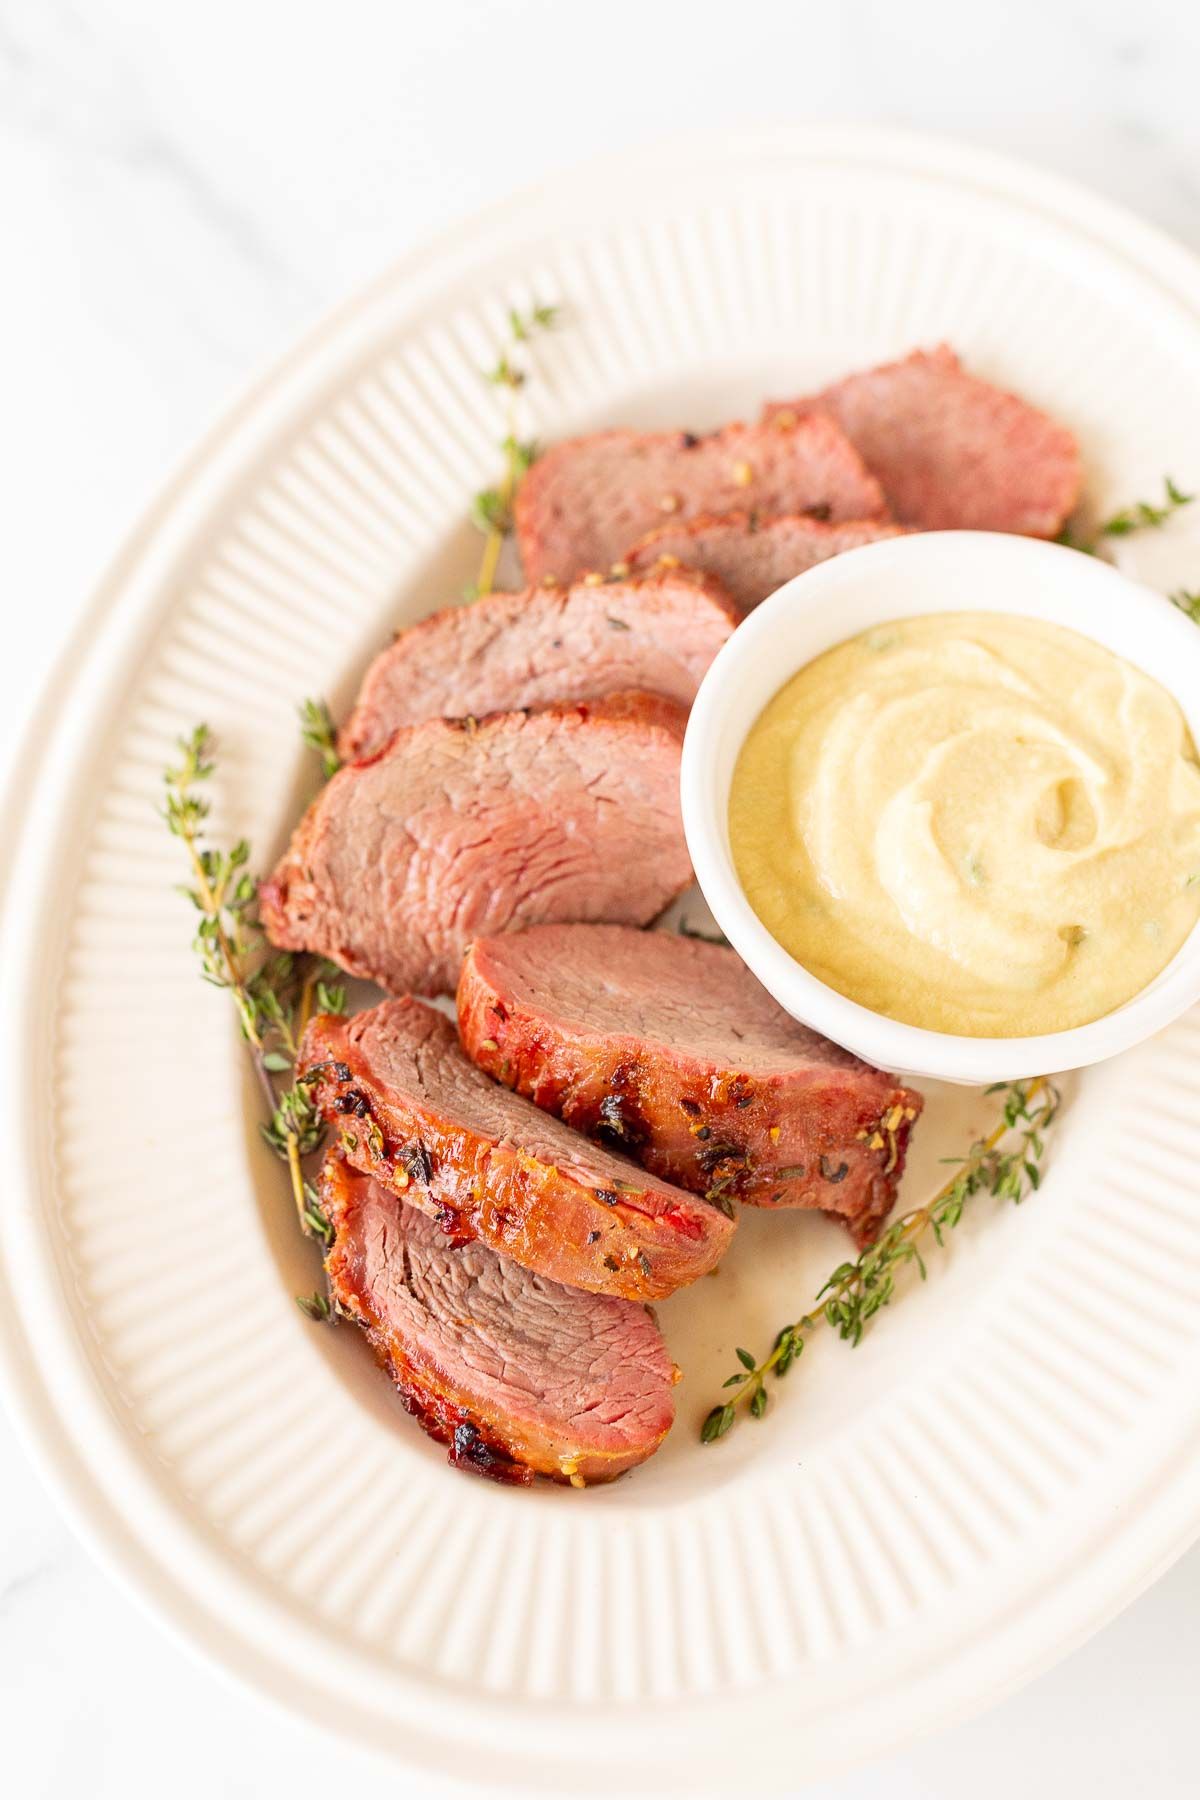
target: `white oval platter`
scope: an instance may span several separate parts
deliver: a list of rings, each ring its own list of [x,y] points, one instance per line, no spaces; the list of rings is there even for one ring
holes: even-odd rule
[[[949,338],[979,372],[1012,384],[1077,427],[1100,508],[1200,478],[1200,265],[1149,229],[1059,181],[939,142],[865,130],[808,128],[699,139],[593,167],[492,210],[406,261],[313,333],[208,437],[136,530],[60,664],[10,781],[4,831],[3,1084],[10,1169],[3,1198],[0,1333],[6,1389],[36,1458],[93,1548],[195,1649],[276,1701],[423,1768],[488,1783],[606,1793],[635,1766],[647,1786],[694,1793],[839,1768],[991,1703],[1077,1644],[1167,1566],[1200,1531],[1200,1016],[1069,1083],[1044,1188],[1018,1212],[985,1203],[855,1352],[826,1335],[780,1387],[767,1419],[703,1449],[695,1429],[740,1342],[762,1348],[843,1254],[843,1237],[822,1219],[747,1217],[728,1265],[660,1310],[683,1379],[678,1425],[659,1457],[611,1489],[515,1492],[457,1475],[405,1416],[354,1331],[311,1326],[291,1301],[317,1279],[313,1250],[296,1237],[278,1168],[257,1143],[255,1104],[226,1003],[196,978],[175,845],[154,813],[175,734],[205,717],[221,742],[216,826],[251,838],[261,868],[277,850],[314,777],[294,729],[298,697],[323,690],[338,709],[386,633],[455,595],[478,555],[467,503],[496,474],[501,400],[483,380],[513,304],[561,303],[563,326],[537,345],[528,424],[542,439],[609,422],[705,426],[911,346]],[[990,1110],[978,1095],[934,1093],[904,1195],[917,1200]],[[1130,567],[1165,586],[1194,579],[1200,552],[1186,527],[1145,548],[1130,540]]]

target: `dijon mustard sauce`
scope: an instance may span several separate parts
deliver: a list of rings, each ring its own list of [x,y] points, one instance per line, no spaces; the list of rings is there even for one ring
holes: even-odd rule
[[[1200,766],[1180,707],[1160,685],[1111,652],[1074,632],[1034,619],[967,612],[906,619],[852,638],[811,662],[779,691],[751,728],[736,765],[728,808],[733,858],[748,901],[773,935],[798,961],[840,993],[913,1025],[974,1036],[1049,1032],[1096,1020],[1140,992],[1171,959],[1200,915]]]

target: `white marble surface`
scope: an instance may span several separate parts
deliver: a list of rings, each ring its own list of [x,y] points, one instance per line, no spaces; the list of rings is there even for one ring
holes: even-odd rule
[[[573,0],[209,0],[201,7],[163,0],[0,0],[0,323],[5,353],[0,440],[5,688],[0,747],[10,751],[39,679],[98,572],[157,481],[249,375],[327,305],[442,222],[589,153],[698,125],[796,117],[858,117],[946,131],[1082,178],[1200,248],[1200,116],[1195,103],[1200,14],[1176,0],[1016,0],[989,8],[880,0],[609,0],[594,8]],[[72,1540],[4,1422],[0,1422],[0,1714],[7,1791],[34,1800],[254,1795],[369,1782],[400,1796],[429,1787],[264,1711],[170,1644]],[[1102,1800],[1151,1789],[1168,1800],[1195,1792],[1194,1709],[1200,1686],[1200,1548],[1093,1642],[993,1713],[880,1765],[808,1791],[841,1800],[1085,1793]],[[793,1792],[797,1770],[779,1770],[778,1792]]]

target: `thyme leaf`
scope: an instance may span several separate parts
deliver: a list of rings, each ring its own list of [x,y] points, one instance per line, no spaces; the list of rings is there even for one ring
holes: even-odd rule
[[[538,452],[538,446],[536,440],[519,441],[510,434],[502,442],[502,448],[509,459],[517,476],[524,474],[536,459]]]
[[[325,1322],[332,1318],[332,1309],[328,1298],[319,1292],[315,1292],[308,1296],[295,1295],[296,1304],[305,1315],[315,1322]]]
[[[515,389],[523,385],[526,378],[525,373],[514,365],[506,354],[501,354],[493,368],[487,372],[487,379],[494,384],[506,386]],[[516,317],[515,313],[509,317]]]
[[[310,1154],[320,1147],[324,1137],[324,1126],[311,1098],[312,1076],[303,1076],[281,1093],[268,1121],[260,1126],[261,1134],[269,1146],[285,1159],[289,1159],[293,1145],[301,1158]],[[298,1207],[299,1214],[303,1218],[304,1208]]]
[[[472,521],[486,534],[496,533],[505,538],[512,529],[512,518],[509,506],[498,490],[490,489],[476,493],[471,504]]]
[[[192,878],[181,890],[199,915],[194,941],[203,979],[230,994],[261,1092],[268,1121],[260,1128],[267,1144],[287,1162],[294,1205],[302,1231],[328,1242],[329,1227],[302,1172],[302,1159],[320,1147],[324,1132],[312,1101],[308,1077],[280,1087],[276,1079],[292,1075],[303,1032],[315,1006],[328,1013],[345,1011],[345,993],[335,966],[322,958],[301,958],[271,949],[257,920],[258,884],[249,872],[250,846],[242,839],[225,851],[205,841],[210,805],[204,790],[216,767],[211,733],[202,723],[178,741],[179,761],[164,772],[165,801],[161,812],[170,831],[184,846]]]
[[[1172,604],[1194,623],[1200,625],[1200,591],[1192,591],[1181,589],[1173,592],[1168,596]]]
[[[324,778],[329,779],[342,765],[336,747],[336,730],[327,703],[322,699],[306,698],[298,708],[302,742],[320,756]]]
[[[509,341],[485,375],[489,382],[506,390],[508,401],[508,427],[500,445],[504,458],[504,474],[498,487],[485,489],[475,495],[471,505],[471,520],[486,537],[478,577],[465,597],[472,598],[491,592],[502,547],[513,527],[512,505],[518,483],[538,455],[535,441],[519,439],[517,428],[517,397],[530,376],[529,358],[518,353],[538,332],[551,329],[558,323],[559,307],[539,304],[524,313],[512,307],[508,312]]]
[[[730,1398],[713,1404],[700,1425],[700,1441],[711,1444],[727,1434],[735,1424],[738,1407],[745,1404],[753,1418],[762,1418],[770,1402],[766,1377],[782,1378],[802,1352],[812,1333],[824,1322],[853,1347],[860,1342],[873,1317],[895,1298],[899,1272],[911,1265],[923,1280],[928,1272],[918,1241],[927,1233],[940,1248],[974,1197],[984,1192],[1016,1204],[1040,1185],[1046,1131],[1058,1111],[1059,1093],[1045,1077],[988,1089],[1004,1095],[999,1121],[991,1133],[974,1144],[953,1175],[926,1204],[901,1215],[853,1260],[838,1265],[817,1293],[809,1311],[778,1329],[770,1352],[760,1361],[740,1346],[735,1353],[741,1366],[722,1385],[735,1390]]]
[[[306,1205],[304,1218],[310,1229],[312,1235],[320,1240],[327,1249],[332,1246],[334,1235],[333,1229],[322,1207],[316,1190],[312,1183],[306,1180],[303,1188]]]

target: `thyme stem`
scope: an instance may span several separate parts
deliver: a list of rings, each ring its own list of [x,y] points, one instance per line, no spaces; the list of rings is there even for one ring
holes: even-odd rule
[[[312,1235],[307,1219],[308,1205],[304,1182],[297,1133],[289,1128],[285,1135],[287,1161],[293,1200],[301,1230],[306,1235]]]
[[[1168,475],[1164,480],[1164,495],[1160,504],[1139,501],[1111,515],[1099,528],[1100,537],[1121,537],[1140,530],[1161,528],[1177,511],[1192,504],[1197,496],[1182,491]]]
[[[508,447],[516,442],[515,393],[510,389],[505,471],[498,491],[501,504],[488,526],[476,584],[479,594],[487,594],[493,590],[499,560],[507,535],[507,521],[511,515],[511,507],[518,477],[513,450]]]
[[[1086,554],[1097,555],[1104,540],[1122,537],[1147,529],[1159,529],[1181,509],[1192,504],[1197,496],[1182,491],[1168,475],[1164,480],[1164,494],[1160,504],[1139,500],[1113,513],[1096,528],[1090,541],[1076,537],[1068,524],[1055,541]]]
[[[312,1015],[314,995],[320,980],[320,965],[313,965],[306,972],[302,986],[298,1014],[295,1049],[298,1049],[298,1042],[303,1036]]]
[[[537,331],[553,328],[559,314],[556,306],[536,305],[525,315],[512,308],[509,313],[509,342],[492,369],[486,372],[488,380],[507,389],[506,434],[501,445],[505,456],[504,472],[498,488],[481,491],[473,498],[472,516],[486,536],[473,595],[481,595],[492,591],[503,546],[512,528],[512,509],[518,482],[536,456],[536,445],[518,439],[517,397],[528,377],[527,370],[513,357],[517,346],[527,343]]]

